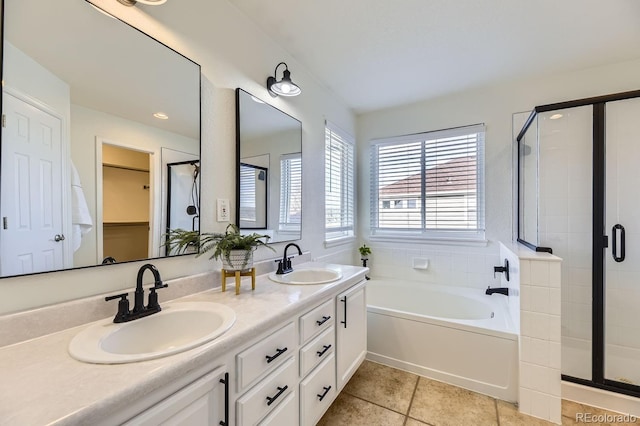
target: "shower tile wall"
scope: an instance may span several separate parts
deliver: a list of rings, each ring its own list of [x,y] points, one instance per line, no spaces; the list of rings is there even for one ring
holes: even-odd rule
[[[592,168],[592,108],[588,106],[539,114],[539,168],[540,172],[539,227],[540,245],[551,247],[554,254],[562,258],[562,343],[562,373],[582,378],[591,378],[591,272]]]

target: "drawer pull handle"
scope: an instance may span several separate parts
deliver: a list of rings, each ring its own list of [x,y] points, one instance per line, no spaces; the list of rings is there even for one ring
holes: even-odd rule
[[[288,385],[283,386],[285,387],[277,387],[278,392],[272,397],[266,397],[267,401],[267,405],[270,406],[278,397],[282,395],[282,393],[286,391],[288,389]]]
[[[271,363],[273,361],[289,349],[286,347],[282,348],[284,349],[280,349],[278,348],[276,353],[272,356],[266,355],[267,363]]]
[[[344,303],[344,321],[341,321],[341,324],[344,324],[344,328],[347,328],[347,296],[345,295],[343,299],[339,299],[341,300],[339,301]]]
[[[317,351],[318,356],[321,357],[330,349],[332,345],[330,344],[328,345],[324,345],[322,351]]]
[[[321,394],[317,394],[319,401],[322,401],[329,391],[330,391],[331,387],[332,386],[327,386],[329,387],[323,387],[324,392]]]
[[[316,321],[318,326],[320,326],[326,322],[332,317],[330,316],[323,316],[321,320]]]
[[[219,424],[221,426],[229,426],[229,372],[225,372],[224,379],[219,380],[220,383],[224,384],[225,407],[224,408],[224,421],[220,421]]]

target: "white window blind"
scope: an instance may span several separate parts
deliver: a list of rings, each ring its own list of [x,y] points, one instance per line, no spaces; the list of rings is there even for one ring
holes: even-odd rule
[[[280,203],[279,226],[279,231],[297,231],[301,230],[301,202],[302,192],[301,153],[294,153],[280,156]]]
[[[371,149],[371,235],[400,235],[427,238],[454,238],[484,239],[484,124],[372,141]]]
[[[353,139],[343,131],[328,122],[325,128],[325,240],[329,241],[354,235],[355,200],[354,177],[355,148]]]
[[[246,222],[256,222],[256,189],[255,168],[242,164],[240,166],[240,207],[239,211],[240,215],[240,220]]]

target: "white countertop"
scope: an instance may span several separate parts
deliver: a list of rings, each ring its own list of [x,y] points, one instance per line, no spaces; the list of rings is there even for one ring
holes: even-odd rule
[[[167,357],[142,362],[113,365],[88,364],[72,359],[67,350],[70,341],[85,325],[61,331],[0,349],[0,425],[91,425],[117,411],[126,408],[135,400],[175,381],[187,373],[204,366],[230,351],[240,347],[271,328],[293,317],[299,312],[311,307],[327,297],[360,281],[368,269],[356,266],[310,263],[295,267],[326,267],[340,271],[343,278],[335,282],[317,285],[286,285],[273,282],[265,275],[257,277],[255,291],[251,291],[250,285],[244,280],[240,295],[235,296],[235,285],[228,281],[226,293],[222,293],[219,288],[181,298],[174,301],[210,301],[225,304],[236,311],[236,323],[222,336],[197,348]]]

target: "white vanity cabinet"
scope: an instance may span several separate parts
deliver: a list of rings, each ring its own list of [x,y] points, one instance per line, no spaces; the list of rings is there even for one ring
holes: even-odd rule
[[[210,372],[169,396],[123,424],[129,426],[156,426],[160,425],[203,426],[218,425],[229,426],[229,374],[225,365]],[[148,398],[153,400],[153,395]]]
[[[366,281],[362,281],[336,297],[336,366],[337,390],[340,391],[355,372],[365,358],[367,350],[366,341]]]
[[[194,372],[174,384],[175,389],[165,389],[152,393],[129,407],[136,416],[128,415],[126,425],[244,426],[269,425],[280,426],[315,425],[362,362],[366,354],[366,315],[365,280],[339,293],[329,293],[312,307],[293,314],[293,318],[264,332],[247,343],[230,350],[210,364],[211,368],[201,370],[205,375]],[[107,419],[113,424],[120,424],[125,412]]]

